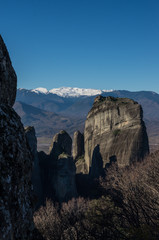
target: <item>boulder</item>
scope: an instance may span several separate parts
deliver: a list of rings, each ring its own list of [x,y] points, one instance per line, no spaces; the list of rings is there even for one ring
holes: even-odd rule
[[[16,75],[12,66],[12,65],[5,45],[0,35],[0,219],[1,217],[0,226],[0,239],[3,240],[18,240],[16,239],[27,240],[32,239],[32,233],[34,228],[33,221],[33,206],[31,177],[32,167],[32,157],[27,145],[24,129],[19,116],[15,112],[12,107],[15,101],[17,80]]]
[[[136,102],[130,99],[126,98],[122,98],[106,97],[100,96],[96,97],[92,108],[88,114],[85,124],[84,137],[85,157],[85,161],[87,168],[88,173],[92,165],[92,160],[94,151],[97,145],[99,146],[100,150],[100,154],[102,162],[103,168],[105,168],[105,165],[115,160],[120,167],[127,166],[134,162],[142,160],[149,152],[149,147],[147,134],[145,125],[143,119],[143,114],[142,107]],[[97,160],[94,161],[97,163]]]
[[[74,134],[73,141],[73,159],[75,160],[79,158],[80,156],[84,155],[84,138],[83,134],[80,133],[80,131],[76,131]]]

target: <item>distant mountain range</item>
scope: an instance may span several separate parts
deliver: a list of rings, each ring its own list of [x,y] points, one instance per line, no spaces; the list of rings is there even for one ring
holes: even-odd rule
[[[124,97],[133,99],[138,102],[142,105],[144,114],[144,118],[148,132],[150,145],[151,149],[158,147],[159,141],[159,94],[149,91],[145,91],[133,92],[122,90],[100,90],[92,89],[70,88],[55,88],[49,91],[44,88],[37,88],[32,90],[22,89],[17,89],[17,95],[16,102],[14,107],[17,112],[21,117],[24,125],[31,125],[35,127],[38,140],[38,145],[40,149],[46,150],[54,134],[60,130],[65,129],[72,137],[74,130],[79,130],[83,131],[84,127],[84,123],[88,112],[91,108],[95,97],[100,94],[104,96]]]
[[[38,94],[40,93],[43,94],[55,94],[61,97],[72,97],[89,96],[93,96],[101,94],[107,92],[111,92],[114,90],[102,90],[92,89],[76,88],[68,87],[54,88],[50,90],[48,90],[45,88],[40,87],[35,89],[33,89],[29,91],[34,92]],[[24,89],[19,89],[22,90]]]

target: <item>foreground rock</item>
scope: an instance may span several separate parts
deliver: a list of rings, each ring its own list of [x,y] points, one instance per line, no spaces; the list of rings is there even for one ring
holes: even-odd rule
[[[15,112],[12,107],[14,103],[16,94],[16,87],[17,81],[15,73],[11,64],[7,50],[5,46],[1,37],[0,38],[0,134],[0,197],[0,240],[17,240],[15,239],[27,240],[32,239],[33,221],[32,217],[33,215],[31,175],[32,167],[32,157],[28,149],[26,141],[24,129],[19,116]]]
[[[83,134],[80,133],[80,131],[76,131],[74,134],[73,143],[73,159],[75,160],[79,158],[80,156],[84,155],[84,138]]]
[[[16,95],[17,83],[17,79],[16,74],[12,66],[11,60],[10,60],[8,52],[6,47],[0,34],[0,103],[3,103],[8,105],[12,107],[15,101]]]
[[[106,97],[98,96],[95,100],[92,108],[88,114],[85,124],[84,138],[85,140],[85,162],[87,166],[88,173],[92,167],[92,158],[94,159],[93,164],[97,167],[97,161],[96,156],[99,154],[102,161],[103,169],[106,164],[115,161],[117,161],[118,166],[127,166],[134,162],[142,160],[149,152],[148,139],[145,126],[143,119],[143,112],[141,107],[138,103],[126,98],[122,98]],[[99,163],[98,167],[98,171],[93,173],[97,176],[101,168]],[[97,145],[98,147],[98,153],[97,152]]]

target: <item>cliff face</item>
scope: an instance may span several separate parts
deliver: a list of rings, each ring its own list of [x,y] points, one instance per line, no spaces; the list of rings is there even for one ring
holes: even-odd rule
[[[50,146],[50,155],[46,155],[43,151],[38,154],[40,162],[40,168],[42,184],[43,192],[43,202],[45,202],[46,198],[48,198],[61,202],[70,200],[72,197],[76,197],[77,195],[76,185],[75,180],[76,169],[75,164],[72,157],[71,156],[72,140],[71,138],[66,131],[62,130],[60,132],[56,134],[53,138],[53,140]]]
[[[33,214],[32,209],[32,191],[31,180],[32,162],[32,158],[30,152],[27,147],[24,129],[19,116],[15,112],[12,107],[14,103],[16,94],[16,89],[17,79],[9,58],[9,55],[3,41],[0,36],[0,219],[1,217],[0,226],[0,239],[3,240],[27,239],[31,239],[33,227],[33,222],[32,218]]]
[[[7,49],[5,45],[1,36],[0,37],[0,102],[6,104],[10,106],[13,106],[16,97],[17,79],[16,74],[12,66]]]
[[[57,159],[59,155],[63,153],[63,152],[69,154],[67,155],[71,155],[72,144],[72,140],[68,133],[66,131],[62,130],[54,136],[51,144],[49,150],[51,159],[52,158]]]
[[[40,171],[39,161],[37,149],[37,140],[34,127],[30,126],[26,126],[28,127],[25,127],[25,134],[27,142],[28,145],[32,155],[33,159],[33,163],[32,178],[33,190],[35,195],[37,199],[37,202],[36,207],[40,207],[40,206],[42,203],[42,184],[40,176],[41,172]]]
[[[92,165],[92,160],[93,154],[97,147],[103,163],[103,168],[108,163],[116,160],[119,166],[127,166],[132,163],[136,161],[140,161],[145,155],[149,153],[148,139],[145,126],[143,119],[143,112],[141,106],[136,102],[132,100],[124,98],[105,97],[99,96],[96,97],[92,108],[88,114],[85,124],[84,136],[85,146],[85,160],[87,167],[87,171],[89,172],[93,166]]]

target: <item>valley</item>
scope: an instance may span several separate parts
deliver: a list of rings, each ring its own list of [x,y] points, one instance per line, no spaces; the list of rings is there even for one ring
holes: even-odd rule
[[[53,90],[50,92],[46,89],[42,91],[39,87],[41,91],[35,90],[18,89],[17,92],[16,102],[14,108],[21,118],[24,126],[34,126],[35,128],[38,141],[38,149],[39,151],[43,150],[47,153],[51,142],[54,135],[62,129],[67,130],[71,137],[76,130],[83,132],[84,130],[84,125],[86,118],[87,114],[90,110],[97,93],[101,93],[103,97],[104,96],[124,97],[132,99],[138,102],[142,105],[144,119],[146,126],[148,134],[150,149],[151,152],[157,150],[159,147],[159,135],[158,137],[159,129],[159,94],[153,92],[147,91],[132,92],[128,91],[120,90],[107,90],[101,91],[97,90],[73,88],[65,88]]]

